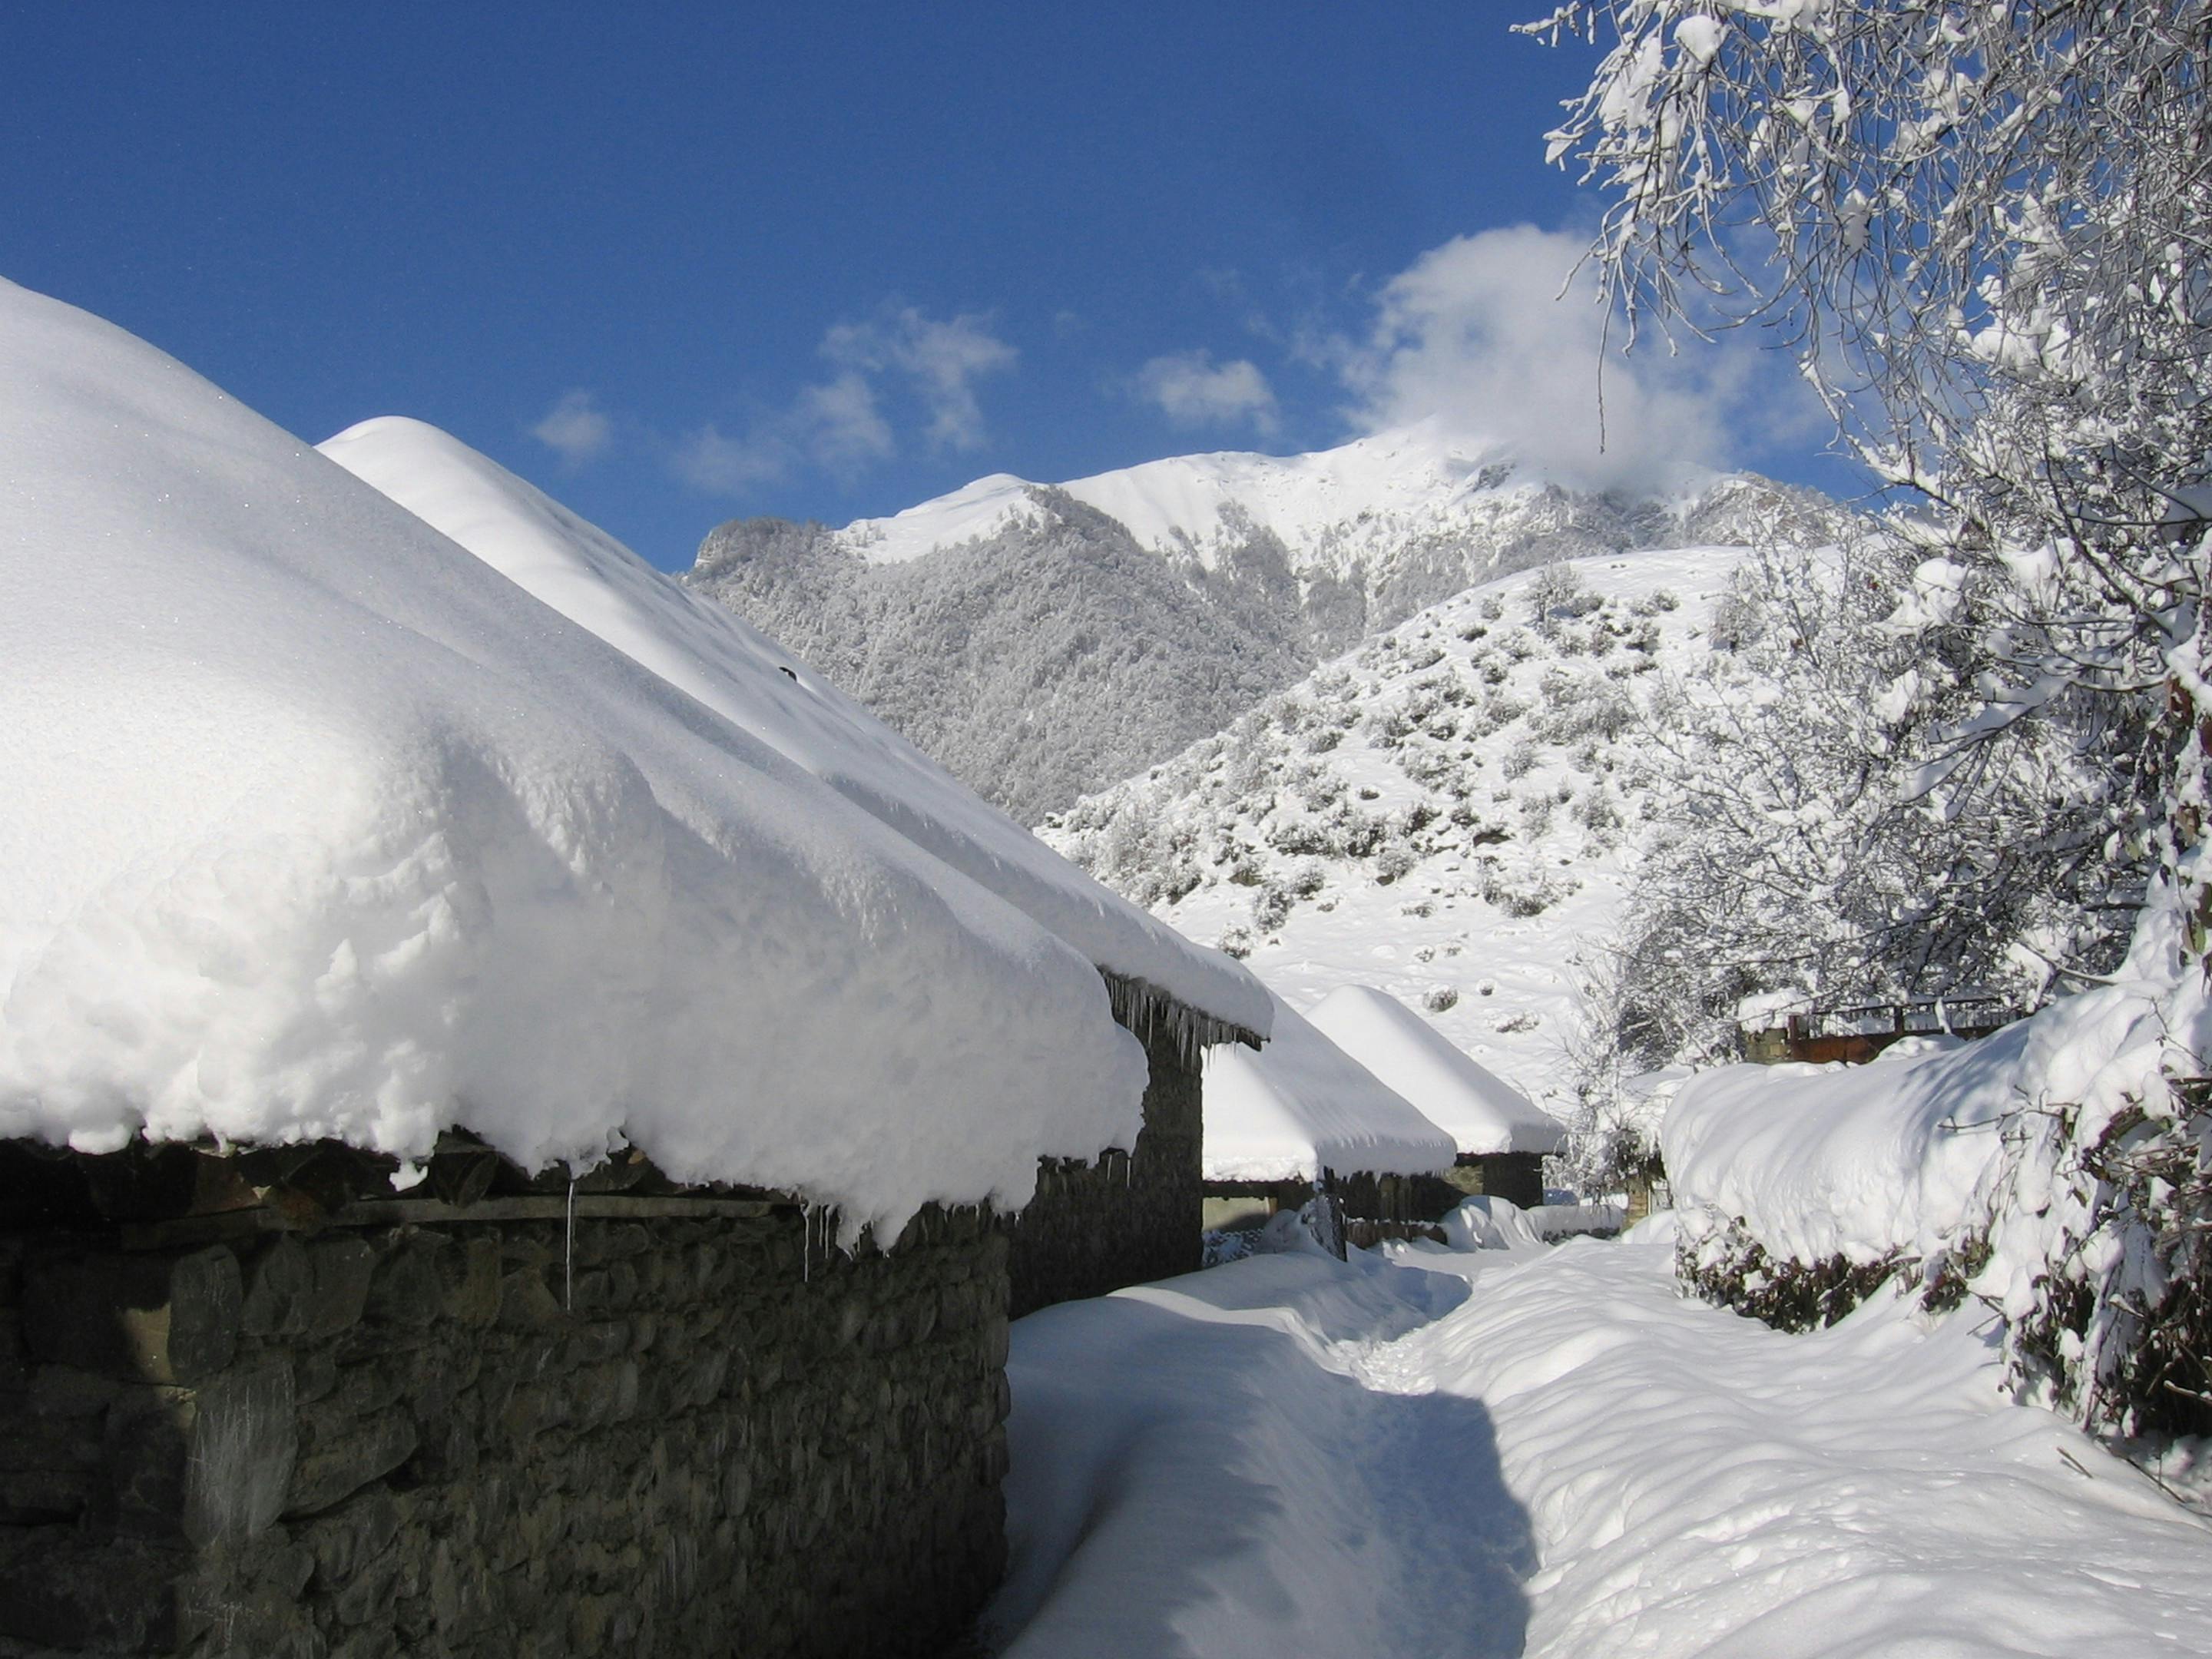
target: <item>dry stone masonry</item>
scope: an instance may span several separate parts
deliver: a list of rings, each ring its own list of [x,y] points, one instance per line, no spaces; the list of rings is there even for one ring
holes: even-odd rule
[[[796,1206],[586,1194],[571,1231],[565,1195],[350,1204],[315,1230],[263,1231],[265,1207],[242,1237],[164,1243],[241,1219],[18,1230],[0,1239],[0,1653],[251,1656],[860,1655],[939,1652],[971,1620],[1002,1572],[1006,1238],[984,1215],[926,1211],[890,1250],[840,1254]]]
[[[1012,1222],[1012,1310],[1016,1317],[1061,1301],[1103,1294],[1121,1286],[1193,1271],[1200,1266],[1203,1128],[1200,1072],[1196,1050],[1168,1030],[1126,1020],[1146,1043],[1150,1073],[1143,1103],[1143,1125],[1133,1153],[1109,1152],[1093,1163],[1048,1162],[1040,1168],[1036,1197]]]

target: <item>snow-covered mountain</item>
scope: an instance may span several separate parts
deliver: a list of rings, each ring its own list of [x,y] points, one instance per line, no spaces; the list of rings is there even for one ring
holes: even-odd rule
[[[1562,1048],[1576,1022],[1576,945],[1611,933],[1644,823],[1662,804],[1634,754],[1657,687],[1707,655],[1712,612],[1743,550],[1705,547],[1586,560],[1487,583],[1421,612],[1357,651],[1340,657],[1168,761],[1045,820],[1040,836],[1106,883],[1201,941],[1220,941],[1299,1009],[1344,984],[1370,983],[1419,1008],[1454,1042],[1537,1100],[1563,1110],[1570,1093]]]
[[[776,636],[969,783],[1027,822],[1170,755],[1339,653],[1472,584],[1553,561],[1692,544],[1827,540],[1843,515],[1824,497],[1751,476],[1685,472],[1667,492],[1646,499],[1576,491],[1517,469],[1505,447],[1457,441],[1425,425],[1367,437],[1329,451],[1287,458],[1231,453],[1172,458],[1051,487],[998,474],[893,516],[836,529],[764,519],[726,523],[707,538],[689,581]]]

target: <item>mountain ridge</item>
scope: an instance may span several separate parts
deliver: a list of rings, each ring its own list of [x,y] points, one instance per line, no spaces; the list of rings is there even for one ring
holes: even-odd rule
[[[1420,427],[1296,457],[1231,453],[1170,458],[1055,486],[995,474],[898,514],[838,528],[770,519],[731,520],[708,535],[686,582],[763,628],[993,801],[1029,823],[1174,754],[1327,660],[1468,586],[1542,564],[1678,545],[1833,539],[1845,511],[1812,491],[1749,475],[1685,471],[1669,490],[1648,497],[1577,490],[1520,470],[1501,446],[1456,443]]]

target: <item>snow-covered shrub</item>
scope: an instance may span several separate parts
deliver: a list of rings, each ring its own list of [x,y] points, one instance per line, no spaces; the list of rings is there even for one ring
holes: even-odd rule
[[[1373,868],[1375,878],[1378,884],[1389,885],[1409,872],[1419,864],[1419,856],[1413,848],[1404,842],[1396,842],[1382,849],[1375,858]]]
[[[1674,862],[1722,876],[1724,811],[1750,810],[1770,855],[1760,880],[1832,938],[1784,939],[1787,975],[1838,986],[1868,973],[1910,986],[1968,971],[1978,959],[2032,982],[2046,935],[2108,940],[2138,902],[2137,952],[2180,1000],[2212,962],[2212,865],[2203,855],[2212,743],[2212,324],[2202,252],[2212,240],[2212,9],[2203,5],[1828,3],[1715,8],[1700,0],[1565,0],[1532,31],[1598,41],[1605,57],[1549,143],[1601,181],[1609,198],[1591,256],[1603,297],[1630,301],[1632,320],[1753,321],[1801,343],[1801,367],[1876,478],[1922,494],[1935,510],[1895,528],[1919,562],[1876,601],[1915,657],[1887,663],[1887,684],[1847,679],[1878,732],[1819,702],[1813,731],[1859,732],[1868,742],[1717,754],[1723,787]],[[2212,1194],[2155,1170],[2201,1170],[2212,1145],[2212,1030],[2175,1018],[2133,1102],[2142,1120],[2112,1140],[2115,1113],[2023,1079],[2041,1120],[2001,1224],[2049,1224],[2001,1308],[2009,1331],[2055,1330],[2049,1354],[2087,1419],[2114,1426],[2170,1413],[2212,1430],[2212,1349],[2192,1334]],[[1759,639],[1730,618],[1721,634],[1740,652],[1815,640],[1773,615]],[[1662,925],[1650,960],[1680,964],[1710,945],[1704,932]],[[1717,918],[1758,894],[1723,877],[1701,896]],[[1732,969],[1755,982],[1775,970],[1731,945]],[[2148,856],[2165,878],[2143,897],[2137,877]],[[1656,1007],[1698,988],[1692,972]],[[1999,839],[1975,842],[1978,815]]]
[[[1457,988],[1450,986],[1439,986],[1430,990],[1423,998],[1423,1006],[1429,1012],[1439,1014],[1448,1012],[1457,1005],[1460,999]]]
[[[1253,926],[1257,932],[1264,934],[1278,932],[1289,918],[1294,904],[1294,896],[1285,886],[1270,881],[1261,887],[1254,899],[1252,908]]]
[[[1924,563],[1902,538],[1879,535],[1833,555],[1775,554],[1746,562],[1730,589],[1747,643],[1708,662],[1698,678],[1651,704],[1639,750],[1668,806],[1629,895],[1630,1021],[1623,1036],[1641,1066],[1709,1060],[1733,1049],[1735,1007],[1751,994],[1789,990],[1804,1005],[1835,999],[1883,1001],[1974,988],[2032,1007],[2057,988],[2052,969],[2101,974],[2116,963],[2144,888],[2136,781],[2153,764],[2138,709],[2058,684],[1984,727],[1993,629],[2010,593],[1973,577],[1944,589],[1940,611],[1926,606]]]
[[[1557,632],[1562,621],[1584,616],[1597,609],[1601,601],[1584,586],[1581,576],[1571,564],[1553,562],[1540,568],[1525,590],[1530,610],[1531,621],[1539,632],[1549,636]]]

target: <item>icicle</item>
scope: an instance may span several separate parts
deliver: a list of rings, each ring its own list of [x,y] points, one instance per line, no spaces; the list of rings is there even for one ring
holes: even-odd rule
[[[575,1219],[576,1180],[572,1173],[568,1187],[566,1212],[566,1228],[564,1261],[564,1310],[573,1311],[573,1273],[575,1236]]]
[[[809,1282],[811,1279],[811,1255],[812,1218],[812,1206],[809,1203],[802,1203],[802,1283]]]

